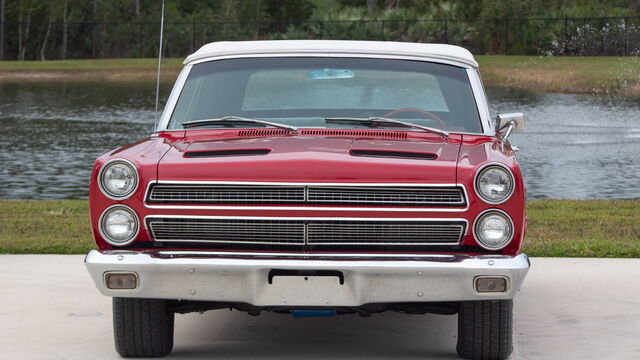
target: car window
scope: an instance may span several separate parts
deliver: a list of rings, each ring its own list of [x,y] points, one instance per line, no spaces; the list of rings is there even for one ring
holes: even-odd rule
[[[352,108],[373,109],[419,108],[431,111],[449,111],[438,82],[433,75],[427,73],[375,70],[367,70],[353,71],[353,77],[344,79],[326,80],[309,79],[309,74],[318,70],[310,69],[292,70],[259,71],[250,75],[241,110],[311,109],[321,108],[332,109],[348,109]]]
[[[478,133],[482,132],[479,115],[465,68],[450,65],[420,61],[381,59],[308,57],[304,58],[271,58],[231,59],[212,61],[194,65],[183,88],[171,117],[169,128],[180,129],[182,122],[231,116],[238,116],[282,123],[302,127],[329,127],[351,128],[362,127],[362,123],[336,123],[328,124],[323,120],[328,117],[363,117],[382,116],[446,130]],[[232,124],[236,127],[256,127],[256,124]]]

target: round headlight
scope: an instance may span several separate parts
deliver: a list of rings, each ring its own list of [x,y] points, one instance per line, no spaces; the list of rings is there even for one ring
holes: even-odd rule
[[[133,241],[138,232],[139,227],[138,216],[129,208],[121,205],[117,205],[107,209],[101,216],[99,223],[100,232],[106,241],[113,245],[121,246],[126,245],[132,241]]]
[[[513,234],[513,224],[507,215],[499,211],[491,210],[480,215],[476,220],[474,228],[474,234],[480,245],[489,250],[497,250],[502,248],[510,242]]]
[[[501,203],[507,200],[513,192],[514,188],[514,182],[513,177],[508,170],[501,166],[495,165],[490,165],[481,170],[477,177],[475,186],[478,194],[485,202],[493,204]]]
[[[114,160],[104,165],[99,176],[99,184],[101,189],[106,196],[113,199],[123,199],[129,196],[136,190],[138,183],[138,175],[136,169],[130,162],[123,160]]]

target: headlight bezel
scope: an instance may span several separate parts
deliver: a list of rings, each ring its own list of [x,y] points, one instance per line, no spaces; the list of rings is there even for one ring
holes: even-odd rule
[[[97,180],[99,189],[100,189],[103,195],[112,200],[123,200],[127,199],[133,195],[137,190],[140,184],[140,180],[137,167],[130,161],[122,158],[115,159],[111,159],[104,163],[99,171]],[[134,180],[134,185],[130,191],[122,195],[115,195],[108,191],[106,187],[103,182],[103,176],[105,172],[109,167],[119,163],[131,168]]]
[[[106,242],[114,246],[122,247],[134,242],[140,232],[140,219],[137,213],[130,207],[125,205],[120,204],[116,204],[106,208],[101,214],[98,220],[98,229],[101,236]],[[121,209],[130,213],[135,221],[135,230],[129,238],[125,241],[118,241],[114,240],[108,235],[104,229],[104,222],[106,217],[108,213],[120,209]]]
[[[484,202],[492,205],[496,205],[504,203],[509,200],[515,191],[516,186],[515,182],[515,178],[513,173],[511,169],[507,166],[501,163],[495,162],[491,162],[483,165],[477,170],[475,174],[473,183],[475,192],[478,197]],[[506,196],[501,199],[497,200],[493,200],[486,198],[484,194],[480,191],[479,184],[482,174],[492,168],[498,168],[505,171],[511,180],[511,188],[509,192]]]
[[[493,251],[501,250],[508,246],[512,242],[514,238],[515,232],[514,223],[512,219],[505,211],[498,209],[494,208],[490,208],[483,211],[477,215],[474,221],[472,228],[473,235],[476,242],[479,246],[486,250]],[[498,246],[490,246],[484,243],[481,239],[478,234],[478,226],[481,220],[486,216],[490,215],[492,213],[497,213],[503,216],[508,222],[510,229],[510,233],[506,241],[502,244]]]

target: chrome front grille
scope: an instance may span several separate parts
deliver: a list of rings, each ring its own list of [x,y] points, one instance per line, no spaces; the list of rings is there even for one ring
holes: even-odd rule
[[[154,216],[147,218],[147,226],[156,242],[203,242],[237,244],[311,245],[319,246],[330,245],[458,245],[464,234],[466,225],[464,221],[455,219],[449,220],[328,220],[324,219],[284,220],[216,218],[169,217]]]
[[[160,183],[152,185],[148,194],[147,202],[151,204],[204,204],[227,205],[309,205],[328,206],[332,205],[341,206],[400,206],[413,207],[464,206],[466,202],[465,195],[461,187],[451,186],[392,186],[346,185],[249,185]]]
[[[459,188],[420,188],[408,187],[406,188],[398,187],[308,187],[308,193],[307,198],[310,203],[346,204],[359,204],[404,205],[409,206],[421,205],[464,204],[464,199],[462,193]]]
[[[179,241],[196,242],[269,244],[304,244],[305,227],[304,223],[290,221],[270,220],[232,220],[188,218],[154,218],[147,223],[155,241]]]
[[[305,189],[301,187],[277,186],[237,186],[215,185],[194,185],[172,184],[158,184],[153,187],[148,198],[149,202],[158,203],[216,203],[239,204],[257,204],[292,203],[304,202],[305,198]]]
[[[459,242],[464,229],[463,224],[439,224],[420,222],[363,222],[359,223],[355,222],[332,221],[328,222],[308,223],[307,228],[307,244],[314,245],[425,245],[442,244],[451,245]]]

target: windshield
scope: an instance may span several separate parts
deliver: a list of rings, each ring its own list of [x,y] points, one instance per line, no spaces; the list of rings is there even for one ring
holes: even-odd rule
[[[327,118],[358,118],[385,117],[443,130],[476,133],[482,132],[480,119],[465,68],[442,64],[419,61],[380,59],[307,57],[303,58],[272,58],[259,58],[219,60],[193,65],[178,100],[169,124],[169,129],[183,129],[182,123],[233,116],[262,120],[299,127],[330,128],[356,128],[371,127],[372,123],[352,121],[326,121]],[[266,126],[254,123],[220,122],[206,126],[210,128],[227,127],[253,128]],[[375,128],[398,127],[391,123],[376,123]]]

